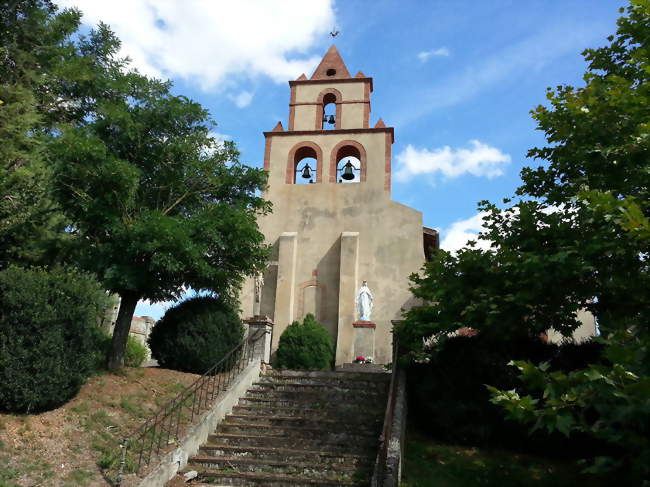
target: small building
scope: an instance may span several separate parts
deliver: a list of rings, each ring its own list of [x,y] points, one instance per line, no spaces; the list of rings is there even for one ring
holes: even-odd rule
[[[264,132],[265,141],[264,168],[269,174],[268,188],[264,196],[273,203],[273,212],[259,219],[259,225],[272,249],[271,262],[262,277],[246,281],[241,298],[243,316],[266,315],[275,323],[271,351],[276,349],[280,335],[289,324],[311,312],[327,328],[336,345],[336,365],[349,362],[358,354],[370,355],[379,363],[389,363],[392,358],[392,320],[401,319],[403,310],[412,307],[413,298],[409,290],[409,275],[419,270],[432,251],[438,247],[437,230],[423,227],[421,212],[391,200],[392,152],[395,131],[380,119],[371,127],[370,120],[373,79],[360,72],[351,75],[336,48],[332,45],[309,80],[304,74],[289,83],[290,93],[288,124],[286,130],[280,121],[272,131]],[[374,307],[369,321],[359,322],[355,307],[355,296],[363,281],[367,281],[374,297]]]

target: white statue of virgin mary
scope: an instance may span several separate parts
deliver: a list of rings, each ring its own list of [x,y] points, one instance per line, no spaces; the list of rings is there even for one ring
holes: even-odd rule
[[[367,285],[367,281],[364,280],[357,294],[356,301],[356,306],[360,321],[370,321],[371,314],[373,306],[374,299],[372,293]]]

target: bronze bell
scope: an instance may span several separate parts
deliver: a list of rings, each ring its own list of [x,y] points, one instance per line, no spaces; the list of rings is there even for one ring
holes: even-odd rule
[[[335,119],[334,115],[330,115],[328,121],[329,124],[334,125],[335,123]]]
[[[311,169],[309,165],[307,164],[306,164],[303,169],[302,172],[302,178],[305,179],[311,179],[312,177],[311,173]]]
[[[352,180],[355,177],[353,171],[354,167],[349,161],[344,165],[343,170],[342,179],[348,180]]]

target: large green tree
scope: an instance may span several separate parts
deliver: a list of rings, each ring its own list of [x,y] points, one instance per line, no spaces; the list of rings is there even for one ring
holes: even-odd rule
[[[59,123],[81,124],[92,114],[98,101],[110,94],[107,89],[115,75],[120,72],[124,62],[114,56],[117,40],[105,26],[101,25],[89,36],[79,36],[80,12],[71,9],[60,11],[48,0],[2,0],[0,4],[0,141],[0,264],[0,269],[12,262],[26,264],[49,264],[57,257],[57,249],[66,236],[63,230],[66,224],[51,197],[50,163],[46,149],[47,142]]]
[[[269,209],[269,204],[258,195],[267,180],[265,171],[247,167],[238,162],[238,154],[233,142],[218,143],[211,135],[212,119],[199,104],[170,92],[171,85],[130,72],[117,80],[121,95],[100,102],[92,119],[81,125],[61,126],[61,133],[52,140],[49,147],[54,166],[54,182],[58,201],[68,220],[78,263],[98,275],[107,288],[121,297],[109,362],[110,369],[120,368],[134,310],[139,300],[163,301],[180,298],[186,288],[213,291],[225,299],[233,299],[244,276],[263,266],[267,253],[255,217]]]
[[[548,104],[537,107],[532,113],[549,145],[531,149],[527,156],[545,161],[540,167],[523,169],[515,201],[505,200],[505,210],[487,202],[480,203],[486,229],[477,238],[492,242],[489,251],[471,245],[454,255],[443,251],[417,276],[413,276],[414,293],[426,303],[411,310],[399,332],[413,353],[422,353],[422,338],[437,337],[429,342],[443,346],[448,334],[466,325],[499,339],[521,336],[535,336],[552,327],[568,337],[577,326],[576,311],[582,307],[595,314],[606,346],[604,356],[611,364],[576,372],[571,376],[548,371],[546,366],[518,363],[529,386],[540,391],[538,399],[495,391],[495,400],[507,406],[515,417],[569,434],[575,430],[592,432],[621,448],[623,460],[635,465],[637,475],[647,474],[634,449],[647,440],[649,419],[649,336],[647,312],[650,308],[649,239],[642,236],[650,210],[650,44],[650,1],[632,0],[607,46],[583,52],[588,64],[583,87],[560,86],[547,92]]]

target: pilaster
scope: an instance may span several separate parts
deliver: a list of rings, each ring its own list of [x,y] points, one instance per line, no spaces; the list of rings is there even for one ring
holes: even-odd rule
[[[351,324],[355,321],[355,294],[358,281],[359,232],[342,232],[341,239],[339,288],[338,313],[338,328],[336,350],[336,363],[339,364],[352,361],[353,352],[354,329]]]
[[[296,286],[295,282],[296,276],[297,246],[297,232],[283,232],[279,238],[279,250],[277,280],[274,319],[277,329],[273,336],[272,348],[275,350],[278,344],[280,335],[284,330],[294,319],[295,292]]]

